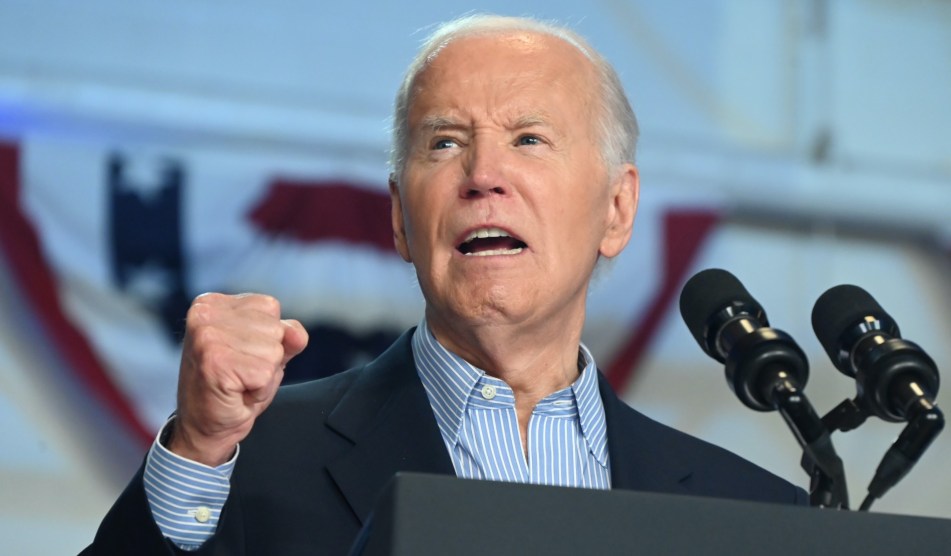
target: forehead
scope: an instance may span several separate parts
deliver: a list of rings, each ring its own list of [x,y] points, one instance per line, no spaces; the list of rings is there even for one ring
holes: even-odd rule
[[[571,111],[587,114],[596,97],[596,72],[590,60],[573,45],[558,37],[527,31],[494,31],[455,38],[436,52],[414,81],[410,106],[410,121],[437,112],[459,112],[480,108],[494,111],[498,116],[513,110],[513,117],[522,117],[527,112]]]

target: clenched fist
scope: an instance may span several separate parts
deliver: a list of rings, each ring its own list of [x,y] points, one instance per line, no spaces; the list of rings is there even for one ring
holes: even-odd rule
[[[271,296],[255,294],[227,295],[211,293],[196,297],[188,311],[179,380],[177,419],[167,448],[182,456],[212,466],[220,465],[231,457],[238,442],[244,439],[250,431],[256,419],[270,404],[281,382],[287,362],[303,350],[308,340],[307,332],[297,320],[281,320],[279,302]]]

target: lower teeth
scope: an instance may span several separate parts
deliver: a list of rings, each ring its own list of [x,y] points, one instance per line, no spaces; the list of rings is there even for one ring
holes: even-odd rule
[[[464,254],[467,256],[483,256],[506,255],[513,255],[517,254],[521,252],[523,248],[519,247],[520,248],[508,249],[498,249],[476,252],[471,252]]]

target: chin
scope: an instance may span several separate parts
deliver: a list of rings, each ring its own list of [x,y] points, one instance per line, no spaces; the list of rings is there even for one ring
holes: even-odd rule
[[[534,297],[530,292],[523,291],[502,285],[497,284],[487,287],[481,284],[475,288],[468,288],[464,291],[455,291],[454,300],[449,303],[449,313],[460,319],[472,324],[504,324],[519,321],[524,314],[531,308]]]

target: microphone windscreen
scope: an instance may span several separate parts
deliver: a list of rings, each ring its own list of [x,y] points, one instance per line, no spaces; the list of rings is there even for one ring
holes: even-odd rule
[[[712,268],[701,271],[688,280],[683,289],[680,298],[680,310],[682,317],[691,333],[704,350],[707,351],[706,333],[711,317],[727,307],[740,303],[744,305],[759,306],[742,284],[734,275],[723,269]]]
[[[893,322],[891,318],[871,295],[860,287],[846,284],[830,288],[818,298],[814,306],[811,317],[813,329],[819,341],[833,362],[838,362],[840,346],[844,333],[867,318],[872,316],[876,320],[887,320]]]

